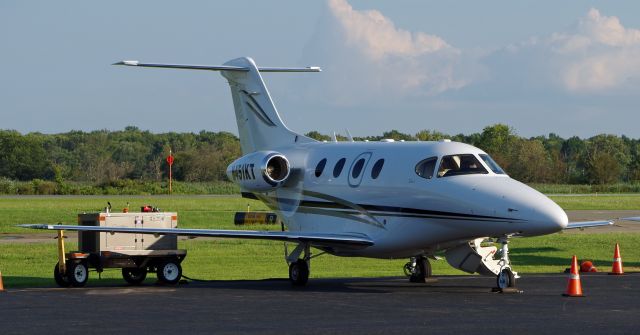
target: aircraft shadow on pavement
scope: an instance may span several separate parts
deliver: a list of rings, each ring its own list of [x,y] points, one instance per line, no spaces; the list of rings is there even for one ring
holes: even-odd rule
[[[133,289],[140,288],[141,292],[149,288],[177,288],[181,290],[199,289],[224,290],[244,290],[267,291],[296,294],[301,293],[359,293],[382,294],[402,292],[410,293],[419,290],[423,293],[426,291],[436,293],[485,293],[490,291],[493,283],[491,278],[476,277],[453,284],[448,280],[457,278],[455,277],[438,278],[438,282],[431,284],[424,284],[410,283],[405,277],[351,278],[325,278],[311,279],[305,287],[293,287],[287,278],[275,278],[259,280],[202,280],[182,281],[177,285],[166,285],[157,283],[152,278],[148,279],[141,285],[137,286],[129,285],[118,279],[105,279],[91,278],[84,288],[67,288],[76,292],[93,289],[128,288]],[[51,278],[11,276],[4,277],[5,289],[60,289]]]

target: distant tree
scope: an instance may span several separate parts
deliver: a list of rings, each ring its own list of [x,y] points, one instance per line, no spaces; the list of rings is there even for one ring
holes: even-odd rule
[[[483,128],[483,131],[477,139],[475,145],[491,155],[496,162],[500,165],[508,172],[510,172],[510,168],[514,160],[513,155],[514,147],[518,140],[518,138],[514,133],[513,129],[503,124],[497,124]]]
[[[627,147],[622,139],[613,135],[598,135],[591,138],[587,141],[584,162],[586,170],[586,177],[590,183],[603,184],[618,182],[631,161],[630,148]]]
[[[415,137],[409,134],[406,134],[394,129],[395,130],[388,131],[383,133],[382,138],[389,139],[411,141],[415,141]]]
[[[51,179],[53,176],[53,171],[47,158],[47,153],[44,149],[43,134],[31,134],[23,136],[16,131],[0,131],[0,176],[12,179],[22,180],[43,179]]]
[[[539,140],[527,140],[521,139],[514,142],[513,157],[509,170],[512,177],[523,182],[534,182],[543,183],[551,180],[553,174],[551,160],[541,141]]]
[[[451,139],[451,136],[448,135],[437,131],[435,130],[422,130],[417,133],[416,132],[415,138],[420,141],[438,141],[444,139]]]
[[[331,139],[331,137],[327,135],[322,134],[317,131],[311,131],[305,134],[305,136],[306,136],[319,141],[330,141]]]

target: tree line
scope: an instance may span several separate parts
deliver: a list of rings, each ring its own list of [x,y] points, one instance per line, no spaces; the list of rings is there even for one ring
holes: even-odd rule
[[[168,166],[165,160],[171,149],[174,155],[173,176],[175,180],[189,182],[213,182],[226,180],[225,171],[228,164],[241,155],[239,140],[234,134],[223,132],[177,133],[173,132],[156,134],[133,127],[128,127],[120,131],[101,130],[88,132],[74,131],[58,134],[28,133],[24,134],[11,130],[0,130],[0,179],[21,181],[40,180],[62,184],[69,181],[90,183],[98,185],[115,185],[123,180],[156,182],[167,180]],[[485,127],[481,133],[452,135],[430,130],[424,130],[412,135],[393,130],[386,132],[379,136],[360,137],[354,140],[378,141],[386,138],[409,141],[435,141],[445,139],[467,143],[478,147],[489,153],[502,167],[513,178],[529,183],[582,184],[605,184],[640,181],[640,140],[621,136],[603,134],[584,139],[577,137],[563,138],[555,134],[528,138],[518,136],[512,128],[502,124]],[[318,140],[333,140],[330,136],[314,131],[305,134]],[[338,140],[346,140],[343,136],[338,136]]]

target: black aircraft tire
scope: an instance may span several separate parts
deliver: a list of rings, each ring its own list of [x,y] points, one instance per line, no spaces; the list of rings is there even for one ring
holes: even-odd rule
[[[59,263],[57,263],[54,268],[54,279],[57,285],[64,288],[69,287],[71,284],[68,279],[66,273],[62,274],[60,273],[59,268]]]
[[[502,289],[515,287],[515,276],[510,268],[504,268],[497,277],[497,287]]]
[[[431,265],[429,261],[426,257],[420,257],[416,260],[417,269],[418,271],[410,276],[410,282],[419,283],[426,283],[428,278],[432,276],[432,270]]]
[[[147,269],[145,268],[122,268],[122,275],[125,281],[130,284],[133,285],[139,285],[146,279],[147,273]]]
[[[289,277],[292,285],[297,286],[303,286],[307,284],[309,276],[309,268],[307,262],[301,259],[297,261],[290,264],[289,269]]]

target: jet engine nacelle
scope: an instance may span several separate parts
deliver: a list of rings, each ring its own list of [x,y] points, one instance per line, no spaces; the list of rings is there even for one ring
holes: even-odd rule
[[[240,185],[243,190],[262,192],[273,190],[283,185],[289,177],[291,168],[288,160],[283,154],[272,151],[260,151],[248,154],[236,160],[227,167],[226,173],[229,179]]]

